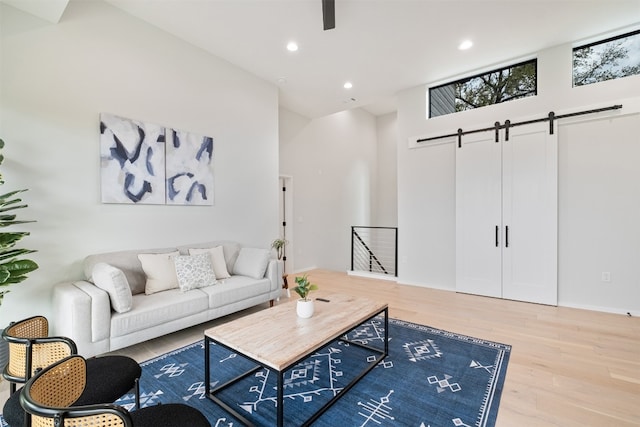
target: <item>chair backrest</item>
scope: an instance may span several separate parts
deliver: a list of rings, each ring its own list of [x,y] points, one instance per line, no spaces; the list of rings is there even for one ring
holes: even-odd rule
[[[85,359],[81,356],[73,356],[64,359],[45,370],[39,375],[36,376],[30,384],[29,392],[34,402],[41,406],[54,407],[68,407],[78,400],[84,389],[86,384],[86,364]]]
[[[115,405],[107,404],[76,407],[72,406],[82,394],[86,384],[86,361],[82,356],[72,355],[44,369],[27,382],[20,398],[23,407],[31,416],[31,427],[115,427],[120,426],[127,427],[131,426],[131,419],[125,411]]]
[[[12,336],[20,338],[31,338],[48,337],[48,320],[42,316],[36,316],[17,322],[12,323],[7,329],[7,332]]]
[[[10,382],[26,382],[38,370],[48,366],[72,354],[77,353],[77,349],[72,340],[62,337],[48,337],[48,320],[42,316],[35,316],[12,324],[3,331],[2,338],[9,343],[9,361],[3,372],[3,376]]]

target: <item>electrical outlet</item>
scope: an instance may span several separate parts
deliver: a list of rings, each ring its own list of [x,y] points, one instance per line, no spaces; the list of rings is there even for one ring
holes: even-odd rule
[[[602,282],[607,282],[607,283],[611,281],[611,273],[609,272],[602,272],[601,277]]]

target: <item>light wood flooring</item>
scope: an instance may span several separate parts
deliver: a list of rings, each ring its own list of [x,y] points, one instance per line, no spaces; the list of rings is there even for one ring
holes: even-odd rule
[[[394,282],[365,278],[323,270],[309,271],[310,280],[321,288],[314,296],[330,293],[351,293],[385,301],[389,304],[389,316],[459,333],[512,345],[512,350],[497,419],[497,427],[558,426],[562,427],[607,426],[640,426],[640,318],[561,307],[555,307],[482,297],[412,286],[399,285]],[[202,338],[205,329],[257,310],[269,309],[267,303],[245,311],[124,349],[116,353],[129,355],[140,362]],[[286,294],[279,303],[287,301]]]

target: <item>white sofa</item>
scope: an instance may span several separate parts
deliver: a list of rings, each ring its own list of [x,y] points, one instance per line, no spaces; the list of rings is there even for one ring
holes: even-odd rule
[[[52,328],[54,334],[73,338],[81,355],[88,357],[112,351],[138,343],[279,298],[282,290],[282,262],[272,258],[269,250],[243,247],[236,242],[224,241],[203,243],[169,248],[142,250],[129,250],[88,256],[84,261],[85,280],[66,282],[55,285],[53,293],[53,315]],[[203,259],[194,257],[186,258],[189,253],[204,249],[221,247],[225,262],[220,266],[221,257],[217,259],[219,267],[228,271],[231,277],[223,278],[217,277],[215,284],[191,289],[191,285],[159,291],[155,289],[151,295],[148,280],[152,275],[145,255],[147,273],[143,268],[139,254],[159,254],[178,253],[182,260]],[[108,272],[109,279],[115,282],[116,290],[105,286],[104,270]],[[210,267],[216,267],[216,260],[212,258]],[[183,276],[179,286],[186,282]]]

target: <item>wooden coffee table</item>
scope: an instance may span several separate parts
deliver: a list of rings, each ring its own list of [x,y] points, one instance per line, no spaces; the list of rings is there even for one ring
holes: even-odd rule
[[[207,396],[236,417],[244,424],[250,426],[254,425],[229,405],[216,396],[217,393],[260,369],[267,368],[277,373],[277,426],[284,426],[284,373],[291,368],[333,340],[340,339],[378,353],[377,357],[369,363],[363,371],[305,422],[304,426],[310,425],[355,384],[388,355],[388,304],[364,298],[333,293],[315,301],[315,311],[312,318],[304,319],[297,317],[295,301],[284,303],[209,329],[205,330],[205,388]],[[210,343],[216,343],[256,363],[255,368],[211,390],[210,353]],[[384,314],[384,350],[345,339],[345,334],[380,314]]]

